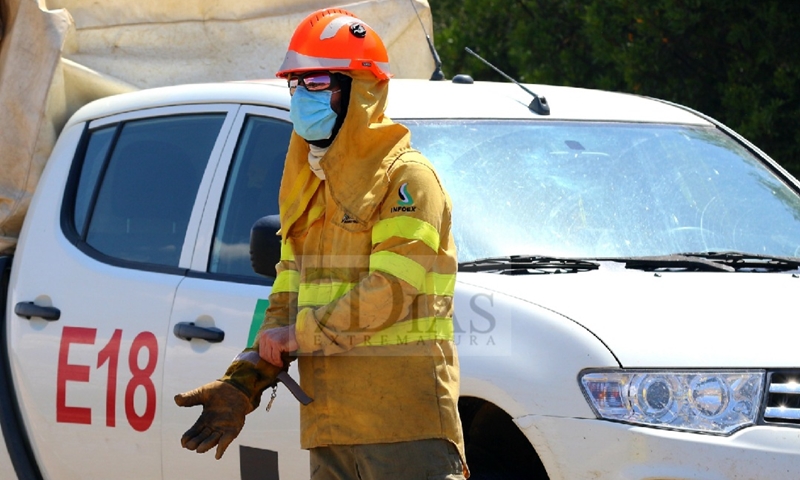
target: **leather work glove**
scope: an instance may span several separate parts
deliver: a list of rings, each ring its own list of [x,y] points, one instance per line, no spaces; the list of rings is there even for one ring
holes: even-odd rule
[[[174,398],[177,405],[183,407],[203,405],[203,412],[193,426],[182,435],[181,442],[183,447],[198,453],[203,453],[217,446],[215,458],[220,459],[229,445],[238,435],[245,423],[245,415],[251,412],[254,408],[245,394],[231,384],[217,380],[186,393],[178,394]]]
[[[182,447],[203,453],[217,446],[215,458],[220,459],[229,445],[238,435],[245,423],[245,415],[258,408],[263,391],[276,385],[278,373],[287,369],[291,360],[288,355],[282,357],[284,367],[278,367],[263,360],[254,349],[247,349],[235,358],[222,378],[191,391],[177,395],[173,398],[178,406],[187,407],[203,405],[203,412],[193,426],[185,432],[181,439]]]

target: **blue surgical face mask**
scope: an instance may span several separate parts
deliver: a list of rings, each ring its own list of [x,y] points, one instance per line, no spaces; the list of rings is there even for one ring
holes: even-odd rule
[[[332,109],[330,104],[332,93],[330,90],[311,92],[299,85],[291,99],[290,110],[290,118],[297,134],[306,140],[313,141],[328,139],[331,135],[338,115]]]

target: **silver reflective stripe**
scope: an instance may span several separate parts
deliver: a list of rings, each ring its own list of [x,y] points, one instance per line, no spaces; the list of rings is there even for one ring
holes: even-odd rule
[[[391,75],[390,63],[386,62],[375,62],[376,66],[377,64],[381,70],[382,71],[387,75]]]
[[[320,40],[325,40],[329,38],[333,38],[341,27],[355,23],[360,23],[365,26],[367,25],[356,18],[348,16],[340,16],[331,21],[323,30],[320,36]]]
[[[292,51],[288,51],[282,64],[279,71],[295,70],[302,69],[326,69],[347,68],[350,64],[350,59],[340,59],[308,56]]]

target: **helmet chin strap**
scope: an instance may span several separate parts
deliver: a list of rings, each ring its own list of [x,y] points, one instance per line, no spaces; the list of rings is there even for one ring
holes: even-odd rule
[[[347,113],[351,89],[352,78],[346,75],[338,73],[333,73],[339,84],[341,91],[340,109],[330,137],[326,139],[311,141],[307,140],[308,143],[319,148],[325,148],[329,147],[336,137],[343,123]]]

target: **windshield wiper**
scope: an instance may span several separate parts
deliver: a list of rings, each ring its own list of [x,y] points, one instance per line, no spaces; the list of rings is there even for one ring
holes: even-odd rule
[[[736,271],[788,271],[800,269],[800,259],[792,257],[784,257],[732,251],[723,251],[721,252],[694,252],[681,254],[688,257],[705,259],[719,264],[728,266],[732,268]]]
[[[601,266],[595,262],[581,259],[565,258],[531,255],[513,255],[484,258],[472,261],[459,263],[458,272],[491,272],[510,275],[531,274],[574,273],[595,270]]]
[[[741,271],[788,271],[800,269],[800,259],[752,254],[740,252],[687,252],[661,256],[630,257],[616,258],[599,258],[594,260],[603,261],[611,261],[624,263],[626,268],[647,271],[724,271],[728,272]]]
[[[683,254],[673,254],[675,255],[657,256],[633,257],[599,258],[595,260],[617,262],[624,263],[626,268],[647,271],[668,271],[672,270],[695,271],[726,271],[731,272],[735,270],[732,267],[709,260],[704,259]]]

